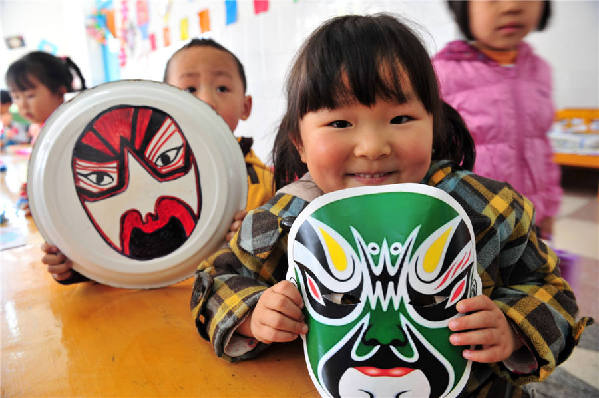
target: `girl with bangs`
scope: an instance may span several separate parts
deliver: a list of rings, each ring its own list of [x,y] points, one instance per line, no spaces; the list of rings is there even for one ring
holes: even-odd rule
[[[450,321],[451,345],[466,346],[462,355],[475,363],[464,394],[471,396],[526,396],[516,385],[546,377],[573,349],[588,318],[576,322],[577,307],[574,295],[556,267],[556,256],[536,235],[532,222],[534,210],[530,202],[504,183],[482,178],[471,172],[475,157],[473,141],[459,114],[441,100],[434,71],[425,48],[409,27],[393,16],[381,14],[372,16],[343,16],[326,21],[309,37],[295,58],[287,83],[287,108],[280,125],[273,149],[274,173],[278,192],[269,203],[249,213],[227,248],[218,251],[200,264],[191,300],[192,312],[200,335],[211,342],[218,356],[234,361],[255,357],[271,343],[291,341],[309,331],[302,314],[304,303],[295,285],[284,279],[287,271],[287,237],[293,221],[310,202],[323,194],[351,187],[405,183],[418,183],[437,187],[455,198],[473,221],[478,257],[477,268],[483,282],[485,294],[457,302],[457,311],[465,315]],[[530,295],[532,285],[550,292],[544,299]],[[507,207],[512,216],[504,217]]]

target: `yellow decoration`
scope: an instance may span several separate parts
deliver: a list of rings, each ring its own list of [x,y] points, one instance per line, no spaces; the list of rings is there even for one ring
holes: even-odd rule
[[[441,255],[446,245],[446,242],[451,231],[451,228],[448,228],[429,248],[426,253],[423,261],[423,265],[424,271],[430,273],[434,271],[438,267],[440,260]]]
[[[320,232],[324,238],[326,246],[327,246],[333,265],[336,269],[340,271],[344,271],[347,267],[348,263],[347,258],[342,248],[337,241],[321,228],[320,227]]]

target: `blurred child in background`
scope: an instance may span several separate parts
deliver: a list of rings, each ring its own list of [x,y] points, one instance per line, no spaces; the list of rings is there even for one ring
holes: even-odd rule
[[[243,66],[237,57],[223,46],[210,39],[193,39],[174,53],[167,63],[164,75],[164,82],[188,91],[212,107],[224,120],[233,133],[240,120],[245,120],[250,116],[252,105],[252,97],[246,94],[247,83]],[[267,202],[274,194],[273,174],[251,150],[252,138],[243,137],[238,139],[244,156],[248,177],[248,193],[246,210],[250,210]],[[88,280],[72,269],[72,261],[66,257],[54,246],[44,243],[41,248],[44,253],[41,261],[48,266],[48,270],[59,283],[68,284]],[[228,242],[238,229],[246,212],[240,211],[235,218],[225,238]]]
[[[85,89],[85,81],[78,66],[69,58],[60,58],[41,51],[35,51],[27,54],[10,65],[6,73],[6,83],[10,91],[10,95],[17,106],[20,114],[32,123],[43,125],[47,119],[64,101],[64,94]],[[80,86],[74,88],[74,73],[78,78]]]
[[[5,79],[12,98],[16,104],[21,115],[33,124],[43,125],[47,119],[64,101],[64,93],[76,91],[73,85],[74,79],[73,72],[81,85],[77,89],[85,89],[85,81],[78,66],[69,58],[60,58],[42,51],[35,51],[27,54],[11,64],[7,70]],[[23,184],[21,195],[26,197],[26,184]],[[23,207],[27,214],[30,214],[25,198]]]
[[[439,80],[442,98],[460,112],[474,139],[477,156],[474,171],[480,175],[507,182],[532,201],[536,209],[536,222],[543,238],[550,239],[553,231],[553,221],[561,202],[560,169],[552,160],[552,148],[547,134],[553,122],[554,112],[550,66],[533,52],[532,48],[523,40],[531,30],[542,30],[546,27],[551,14],[551,1],[447,1],[448,5],[465,39],[450,43],[432,59]]]
[[[211,39],[193,39],[174,53],[167,63],[164,75],[164,82],[189,92],[212,107],[224,120],[233,134],[240,120],[247,120],[250,115],[252,107],[252,97],[246,94],[247,83],[243,65],[235,55],[223,46]],[[271,170],[262,163],[252,150],[253,139],[249,137],[239,137],[238,140],[244,156],[248,174],[248,194],[246,210],[251,210],[267,202],[274,194],[273,176]],[[237,216],[240,221],[243,217],[244,213]]]
[[[0,150],[4,149],[8,146],[16,144],[25,144],[30,142],[31,138],[27,130],[27,126],[16,122],[13,118],[13,116],[10,111],[10,108],[12,104],[12,100],[9,92],[5,90],[1,90],[0,121]]]

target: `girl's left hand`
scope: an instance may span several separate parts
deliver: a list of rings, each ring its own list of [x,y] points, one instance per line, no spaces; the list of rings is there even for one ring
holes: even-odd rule
[[[458,312],[466,315],[449,321],[449,329],[455,332],[450,337],[451,344],[458,346],[466,346],[470,345],[479,346],[481,349],[465,349],[462,357],[476,362],[487,363],[500,362],[510,357],[514,351],[521,346],[521,341],[509,324],[504,314],[490,298],[484,295],[462,300],[456,304]]]

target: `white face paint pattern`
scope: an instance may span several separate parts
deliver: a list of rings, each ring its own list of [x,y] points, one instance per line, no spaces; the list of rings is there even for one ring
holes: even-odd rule
[[[135,207],[140,213],[146,223],[150,214],[154,214],[157,199],[163,196],[165,192],[178,192],[178,198],[196,210],[199,206],[196,186],[197,176],[193,166],[188,173],[177,179],[162,182],[158,181],[141,165],[135,157],[127,153],[127,164],[129,176],[127,188],[123,192],[108,198],[94,202],[86,202],[85,204],[98,227],[119,250],[123,249],[120,244],[121,218],[125,212],[132,209],[130,205],[135,203]]]

